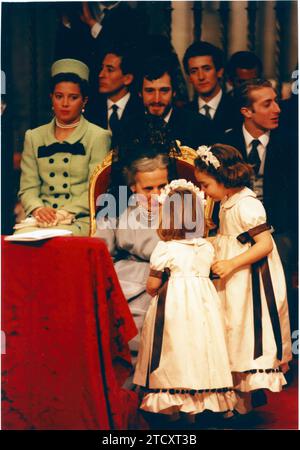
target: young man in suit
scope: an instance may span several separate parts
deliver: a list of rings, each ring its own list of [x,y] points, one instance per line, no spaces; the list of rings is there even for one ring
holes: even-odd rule
[[[144,39],[147,34],[148,25],[146,15],[128,5],[128,2],[118,1],[111,1],[94,2],[61,2],[56,6],[60,17],[60,21],[57,32],[55,50],[55,59],[72,58],[81,60],[87,64],[93,72],[94,70],[94,61],[100,56],[101,58],[105,55],[112,44],[121,44],[125,41],[130,43],[133,46],[142,45]]]
[[[98,76],[98,90],[99,94],[93,97],[87,107],[87,118],[93,123],[111,131],[113,136],[112,148],[118,143],[118,138],[123,122],[126,118],[143,110],[141,102],[137,95],[132,92],[135,70],[135,57],[126,46],[118,45],[120,46],[114,46],[104,55]]]
[[[126,137],[132,139],[138,138],[139,136],[147,134],[147,129],[149,122],[155,123],[165,132],[171,140],[179,140],[182,145],[186,145],[196,149],[203,144],[210,144],[217,141],[216,135],[212,122],[203,116],[200,116],[189,110],[178,108],[174,105],[174,101],[176,94],[174,87],[174,75],[172,67],[168,60],[157,57],[153,57],[146,62],[143,68],[143,72],[139,89],[139,94],[144,107],[144,112],[131,118],[126,127]]]
[[[256,79],[247,81],[242,84],[239,91],[240,110],[243,116],[243,124],[225,134],[222,141],[237,148],[242,154],[245,160],[254,165],[255,176],[251,186],[266,208],[267,220],[274,229],[274,237],[285,271],[288,289],[291,285],[291,279],[293,264],[293,250],[296,240],[298,225],[298,204],[297,200],[298,192],[297,170],[298,166],[297,159],[297,149],[291,145],[288,131],[279,129],[280,108],[277,101],[277,95],[270,82],[265,80]]]
[[[211,120],[220,133],[224,132],[228,129],[233,128],[237,116],[236,107],[233,99],[222,90],[221,81],[224,71],[224,58],[222,50],[207,42],[201,41],[192,44],[186,51],[183,60],[183,64],[190,81],[194,88],[196,94],[196,98],[190,105],[192,110],[206,117]]]

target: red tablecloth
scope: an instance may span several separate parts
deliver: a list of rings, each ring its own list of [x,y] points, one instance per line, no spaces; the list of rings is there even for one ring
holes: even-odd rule
[[[100,239],[67,237],[32,243],[13,243],[2,240],[2,326],[6,339],[6,354],[2,355],[2,429],[127,429],[128,417],[132,418],[137,407],[137,396],[133,393],[121,388],[122,383],[128,375],[130,367],[130,355],[127,343],[136,333],[136,328],[116,276],[110,256],[104,244]]]

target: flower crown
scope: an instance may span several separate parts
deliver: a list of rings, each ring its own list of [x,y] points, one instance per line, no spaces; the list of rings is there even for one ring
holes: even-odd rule
[[[220,167],[220,163],[218,159],[214,156],[212,152],[210,151],[211,147],[208,147],[203,145],[203,146],[198,147],[197,153],[198,155],[201,159],[207,166],[210,164],[216,169],[217,169]]]
[[[204,202],[204,192],[202,191],[190,181],[188,181],[185,179],[178,179],[172,181],[163,188],[162,187],[161,192],[159,196],[158,195],[158,200],[160,204],[164,203],[164,202],[171,192],[177,189],[178,188],[182,188],[190,191],[201,197]]]

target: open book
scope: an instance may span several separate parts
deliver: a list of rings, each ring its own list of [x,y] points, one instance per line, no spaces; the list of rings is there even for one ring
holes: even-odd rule
[[[60,229],[43,228],[29,232],[20,233],[12,235],[5,237],[5,240],[10,241],[35,241],[57,237],[69,236],[72,235],[72,231],[68,230]]]

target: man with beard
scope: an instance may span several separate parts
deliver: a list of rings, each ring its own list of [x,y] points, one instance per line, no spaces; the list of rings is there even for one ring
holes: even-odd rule
[[[144,113],[133,116],[124,124],[122,145],[127,140],[139,140],[139,136],[147,134],[147,127],[149,127],[149,123],[155,123],[159,129],[164,130],[170,140],[179,140],[181,144],[197,149],[200,145],[213,143],[217,141],[216,134],[212,123],[208,119],[189,110],[181,109],[177,108],[174,104],[176,93],[174,89],[175,82],[172,67],[167,60],[157,57],[153,57],[146,62],[143,71],[139,92],[141,98],[144,106]]]

